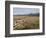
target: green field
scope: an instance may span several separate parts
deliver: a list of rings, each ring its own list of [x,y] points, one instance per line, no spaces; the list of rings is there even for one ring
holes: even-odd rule
[[[16,30],[20,30],[31,29],[39,29],[39,16],[13,16],[13,29]]]

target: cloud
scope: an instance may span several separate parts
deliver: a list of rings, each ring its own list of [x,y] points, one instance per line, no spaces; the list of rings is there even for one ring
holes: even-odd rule
[[[13,15],[21,15],[33,13],[39,13],[39,9],[37,8],[13,8]]]

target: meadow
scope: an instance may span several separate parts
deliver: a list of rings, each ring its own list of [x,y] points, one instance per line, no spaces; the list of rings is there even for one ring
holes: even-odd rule
[[[39,16],[13,16],[13,30],[20,30],[31,29],[39,29]]]

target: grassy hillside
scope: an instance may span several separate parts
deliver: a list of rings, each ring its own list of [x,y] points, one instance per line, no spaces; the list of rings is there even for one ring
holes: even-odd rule
[[[12,29],[16,30],[20,30],[29,29],[39,29],[39,16],[14,16],[13,19],[13,25],[14,23],[13,27],[15,28]]]

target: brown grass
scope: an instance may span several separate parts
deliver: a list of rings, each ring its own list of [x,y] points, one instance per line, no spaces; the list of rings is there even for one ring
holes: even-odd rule
[[[15,30],[19,30],[30,29],[39,29],[39,16],[15,16],[13,17],[13,21],[14,27],[13,25],[14,29]]]

